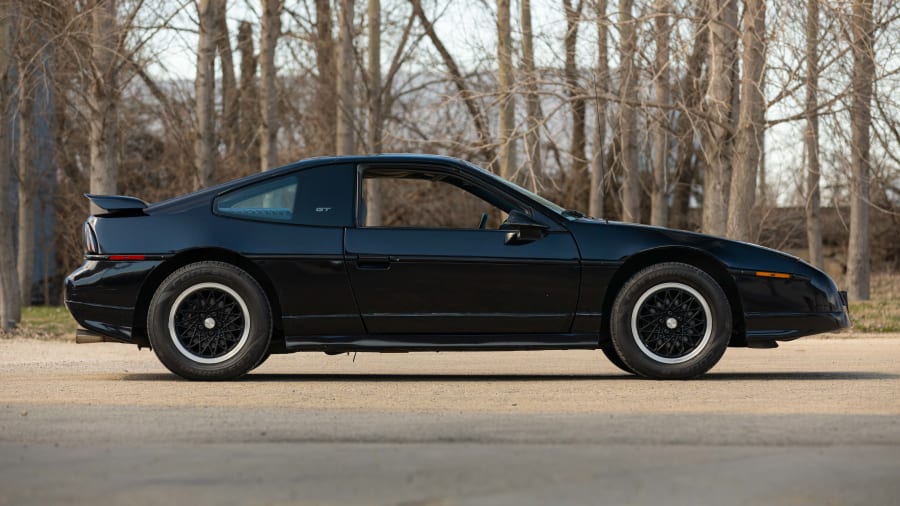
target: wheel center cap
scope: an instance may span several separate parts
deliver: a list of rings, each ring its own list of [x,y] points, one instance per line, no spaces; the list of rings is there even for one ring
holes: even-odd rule
[[[207,317],[203,322],[204,325],[206,329],[212,329],[215,327],[216,323],[215,319],[211,317]]]
[[[669,317],[666,321],[666,326],[670,329],[675,329],[678,325],[678,321],[673,317]]]

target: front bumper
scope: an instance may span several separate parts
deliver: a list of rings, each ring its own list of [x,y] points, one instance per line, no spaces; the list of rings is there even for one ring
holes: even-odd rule
[[[796,313],[751,313],[745,314],[746,338],[748,342],[761,341],[787,341],[811,335],[842,330],[852,326],[846,308],[840,311],[830,312]]]

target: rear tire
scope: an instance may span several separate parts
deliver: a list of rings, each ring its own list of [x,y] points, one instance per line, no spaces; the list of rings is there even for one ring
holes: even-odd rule
[[[732,331],[732,318],[729,300],[721,287],[708,273],[688,264],[670,262],[651,266],[635,274],[622,288],[613,305],[611,322],[612,341],[616,354],[628,368],[638,375],[655,379],[690,379],[706,373],[720,360],[729,342]]]
[[[238,378],[263,362],[268,353],[272,330],[272,319],[270,306],[264,291],[253,277],[236,266],[220,262],[205,261],[190,264],[177,270],[166,278],[156,290],[149,306],[147,325],[151,345],[159,360],[173,373],[190,380],[226,380]]]

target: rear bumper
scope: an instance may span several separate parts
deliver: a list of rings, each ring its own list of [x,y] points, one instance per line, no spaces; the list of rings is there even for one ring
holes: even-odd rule
[[[847,310],[831,312],[797,313],[749,313],[745,315],[746,337],[748,342],[761,341],[786,341],[821,333],[838,331],[850,327],[851,324]]]
[[[80,302],[67,299],[65,303],[67,308],[79,324],[89,331],[109,337],[118,342],[135,343],[132,337],[132,331],[134,308]]]
[[[92,331],[86,329],[80,328],[76,330],[76,335],[75,340],[76,344],[89,344],[94,343],[115,342],[120,343],[125,341]]]
[[[135,308],[137,304],[141,287],[152,270],[162,262],[158,259],[139,261],[122,261],[88,258],[83,265],[70,274],[66,279],[65,287],[66,291],[65,304],[76,321],[85,329],[121,342],[140,344],[133,334],[133,327],[135,323]]]

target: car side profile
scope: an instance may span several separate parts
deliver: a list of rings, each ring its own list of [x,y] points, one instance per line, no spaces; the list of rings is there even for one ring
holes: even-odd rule
[[[77,342],[114,341],[149,346],[172,373],[193,380],[225,380],[239,377],[261,364],[271,354],[317,351],[333,354],[355,351],[387,352],[576,349],[599,349],[621,370],[648,378],[685,379],[702,375],[716,364],[728,347],[774,348],[782,341],[850,326],[845,295],[825,273],[792,256],[760,246],[683,231],[595,219],[561,207],[463,160],[426,155],[378,155],[310,159],[151,205],[132,197],[87,195],[100,210],[84,223],[85,263],[66,278],[66,305],[80,325]],[[378,223],[366,211],[376,184],[384,198]]]

